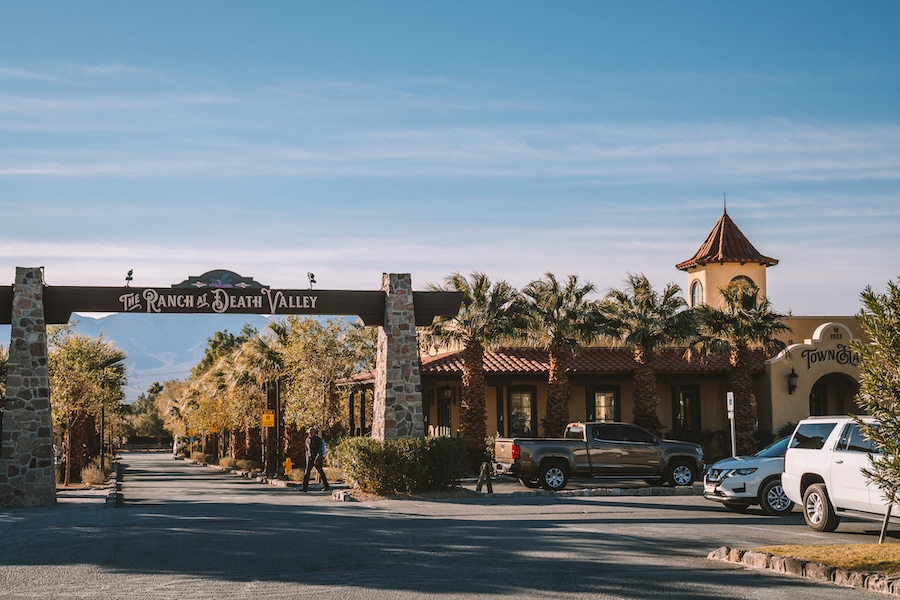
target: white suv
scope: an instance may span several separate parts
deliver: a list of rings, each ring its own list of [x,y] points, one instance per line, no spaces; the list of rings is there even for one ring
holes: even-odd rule
[[[799,422],[787,447],[781,481],[784,491],[788,498],[802,507],[805,520],[809,527],[818,531],[835,531],[842,516],[882,521],[887,510],[887,503],[880,489],[869,482],[861,470],[870,465],[870,456],[879,454],[873,443],[862,436],[858,424],[850,417],[813,417]],[[874,422],[869,418],[862,418],[867,422]]]

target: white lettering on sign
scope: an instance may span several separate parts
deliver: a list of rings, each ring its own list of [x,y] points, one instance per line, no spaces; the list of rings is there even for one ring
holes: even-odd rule
[[[318,297],[307,295],[286,295],[281,291],[277,291],[273,293],[270,289],[266,288],[261,291],[268,297],[269,312],[273,314],[286,309],[315,309]]]
[[[221,314],[231,311],[255,311],[260,313],[267,312],[271,314],[288,311],[312,310],[316,309],[318,296],[299,293],[287,293],[266,288],[260,289],[256,296],[223,288],[213,289],[200,294],[147,288],[141,293],[136,292],[123,294],[119,297],[124,312],[143,311],[150,313],[173,312],[199,312],[210,311]]]
[[[135,293],[127,293],[129,294],[124,294],[119,297],[119,301],[122,302],[124,312],[128,312],[141,309],[141,302],[139,294]]]

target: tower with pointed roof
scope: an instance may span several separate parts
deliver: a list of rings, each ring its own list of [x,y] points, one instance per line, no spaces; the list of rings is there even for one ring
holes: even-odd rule
[[[718,308],[722,307],[723,301],[719,289],[739,278],[748,279],[760,289],[762,295],[766,296],[766,268],[778,264],[778,260],[761,254],[750,242],[729,216],[725,205],[721,216],[701,246],[691,258],[676,265],[679,270],[687,271],[688,277],[688,302],[691,307],[704,304]]]

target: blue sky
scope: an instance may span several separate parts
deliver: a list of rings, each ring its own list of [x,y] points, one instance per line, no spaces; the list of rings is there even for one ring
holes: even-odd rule
[[[687,279],[674,265],[692,256],[721,214],[726,193],[729,214],[761,253],[782,261],[768,272],[768,292],[777,310],[803,315],[844,315],[858,312],[860,291],[868,284],[879,290],[900,275],[900,36],[895,33],[900,7],[897,2],[264,2],[127,2],[6,3],[0,25],[0,274],[12,283],[16,266],[44,266],[49,285],[122,285],[127,269],[135,269],[134,285],[164,287],[212,269],[226,268],[279,288],[306,287],[306,272],[313,271],[321,289],[378,289],[382,272],[410,272],[417,289],[455,272],[483,271],[520,287],[548,271],[590,279],[601,292],[621,285],[628,272],[645,273],[657,287]]]

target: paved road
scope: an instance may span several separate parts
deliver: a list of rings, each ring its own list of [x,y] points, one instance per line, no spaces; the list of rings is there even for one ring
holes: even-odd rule
[[[0,598],[298,598],[311,597],[383,599],[430,598],[722,598],[816,600],[826,597],[873,600],[881,595],[744,569],[704,558],[710,550],[722,545],[745,547],[794,542],[825,543],[877,541],[877,523],[848,523],[829,536],[809,531],[798,512],[783,520],[755,514],[736,515],[696,496],[539,498],[502,497],[431,501],[409,500],[339,503],[323,492],[305,493],[264,485],[158,454],[125,454],[124,507],[104,509],[102,498],[62,496],[54,509],[0,509]]]

